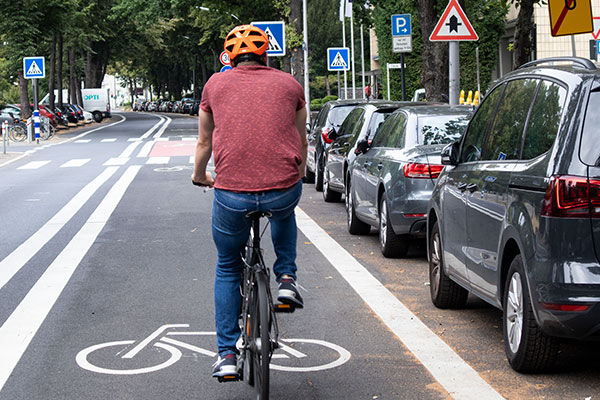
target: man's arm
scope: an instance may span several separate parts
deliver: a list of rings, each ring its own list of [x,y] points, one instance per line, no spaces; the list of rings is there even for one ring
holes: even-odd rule
[[[302,107],[301,109],[296,112],[295,124],[299,133],[301,140],[301,144],[302,146],[301,151],[302,161],[299,167],[300,175],[302,179],[305,175],[305,169],[307,157],[307,150],[308,144],[306,134],[306,128],[307,114],[306,107]]]
[[[214,180],[211,173],[206,171],[206,168],[211,156],[212,150],[212,135],[214,128],[214,122],[212,114],[199,109],[198,128],[198,140],[196,146],[194,168],[192,176],[192,181],[198,183],[212,187],[214,184]]]

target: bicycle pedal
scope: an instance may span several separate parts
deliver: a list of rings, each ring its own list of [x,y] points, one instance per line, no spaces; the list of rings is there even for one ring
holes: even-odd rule
[[[219,383],[231,382],[235,382],[240,380],[240,377],[236,375],[225,375],[227,376],[217,377]]]
[[[285,303],[279,303],[274,305],[274,311],[277,313],[290,313],[294,312],[296,308],[294,305]]]

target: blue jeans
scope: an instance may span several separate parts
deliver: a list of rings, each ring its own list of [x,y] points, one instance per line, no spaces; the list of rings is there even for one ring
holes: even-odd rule
[[[238,319],[241,305],[240,287],[242,280],[243,263],[241,259],[241,252],[250,236],[251,220],[245,216],[250,211],[267,211],[271,213],[271,237],[276,255],[276,259],[273,268],[277,281],[284,275],[296,276],[296,253],[297,229],[294,210],[300,199],[302,191],[302,182],[300,181],[292,187],[284,191],[274,190],[258,193],[239,193],[223,190],[215,189],[212,216],[212,234],[217,250],[217,260],[214,293],[218,353],[223,356],[229,353],[238,353],[236,343],[240,335]]]

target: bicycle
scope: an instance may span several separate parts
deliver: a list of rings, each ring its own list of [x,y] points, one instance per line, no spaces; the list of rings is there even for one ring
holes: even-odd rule
[[[27,138],[27,134],[26,123],[22,120],[20,118],[16,117],[11,113],[9,113],[13,121],[13,125],[8,127],[8,136],[11,140],[20,142],[25,140]]]
[[[248,383],[256,388],[257,399],[264,400],[269,398],[270,363],[273,353],[279,346],[279,330],[275,313],[286,312],[290,313],[296,309],[293,305],[281,303],[274,304],[270,288],[270,270],[266,267],[263,257],[263,251],[260,246],[260,240],[267,227],[268,222],[261,234],[260,225],[260,218],[272,216],[269,212],[253,211],[245,215],[252,220],[251,232],[247,244],[242,252],[242,259],[244,263],[242,287],[242,308],[240,317],[241,323],[241,345],[238,366],[239,379],[243,380],[246,371]],[[225,377],[219,378],[219,382],[238,380],[234,377]]]
[[[40,137],[44,140],[48,140],[52,138],[55,134],[56,130],[54,126],[51,123],[49,118],[47,117],[41,117],[40,120]]]

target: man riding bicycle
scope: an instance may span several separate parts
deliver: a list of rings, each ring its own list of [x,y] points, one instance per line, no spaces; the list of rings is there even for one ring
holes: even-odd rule
[[[251,221],[245,214],[252,211],[270,212],[271,235],[276,257],[273,269],[279,286],[278,301],[302,308],[303,302],[296,285],[296,252],[297,230],[294,210],[300,199],[307,152],[307,142],[305,133],[306,113],[303,89],[291,75],[266,66],[268,37],[262,30],[249,24],[234,28],[227,36],[224,47],[231,61],[232,70],[212,75],[204,87],[199,112],[199,136],[195,153],[195,163],[192,178],[193,183],[215,187],[212,217],[212,236],[218,252],[214,292],[216,328],[219,357],[213,368],[212,377],[237,376],[237,341],[240,335],[238,319],[241,301],[240,290],[243,266],[241,254],[249,236]],[[212,153],[214,159],[216,178],[205,170]]]

